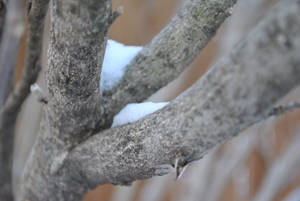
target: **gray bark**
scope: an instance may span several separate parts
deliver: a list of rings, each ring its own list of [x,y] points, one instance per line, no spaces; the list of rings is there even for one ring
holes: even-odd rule
[[[16,56],[18,51],[19,45],[19,41],[23,33],[24,26],[23,23],[22,0],[10,0],[7,6],[8,13],[5,19],[4,24],[4,28],[0,50],[0,84],[1,88],[0,93],[0,106],[3,107],[5,101],[12,88],[14,81],[14,74],[16,63]]]
[[[0,0],[0,42],[1,44],[2,33],[5,20],[5,17],[7,8],[7,4],[6,0]]]
[[[50,129],[51,135],[58,140],[65,146],[73,146],[73,144],[79,143],[89,135],[96,132],[99,128],[100,123],[104,118],[101,111],[100,102],[101,97],[99,89],[101,66],[104,55],[106,43],[106,36],[110,20],[112,16],[111,9],[111,2],[108,0],[96,1],[97,0],[73,1],[69,0],[65,1],[56,0],[51,3],[51,8],[50,37],[48,53],[48,68],[46,74],[46,79],[49,95],[49,104],[45,107]]]
[[[34,149],[32,160],[28,162],[27,170],[31,172],[26,176],[25,194],[31,194],[30,191],[37,192],[40,187],[45,185],[51,183],[53,178],[53,183],[39,193],[39,199],[45,200],[50,199],[49,196],[59,191],[56,181],[56,177],[51,178],[60,168],[61,164],[69,151],[73,149],[76,145],[95,133],[99,130],[110,125],[111,115],[106,117],[108,111],[106,106],[101,107],[101,96],[99,90],[99,77],[101,69],[99,65],[102,61],[105,44],[105,37],[109,24],[115,16],[110,13],[110,2],[102,1],[98,2],[66,1],[62,2],[58,1],[53,1],[51,8],[51,24],[49,54],[49,66],[46,76],[49,93],[49,104],[45,107],[46,113],[43,122],[48,125],[41,128],[41,135]],[[224,20],[228,14],[226,10],[234,4],[234,0],[221,1],[220,3],[211,0],[201,2],[200,6],[193,1],[189,1],[186,5],[186,10],[182,9],[182,16],[177,16],[168,29],[168,33],[179,29],[176,27],[191,23],[187,28],[183,27],[184,32],[179,31],[174,39],[178,46],[188,47],[196,40],[190,36],[187,42],[181,42],[183,36],[188,36],[193,26],[198,25],[193,32],[200,32],[200,36],[201,42],[196,41],[199,46],[203,47],[214,34],[216,30]],[[71,191],[66,194],[62,193],[58,193],[56,198],[59,200],[68,199],[78,199],[87,191],[87,186],[83,185],[79,186],[74,184],[74,188],[65,191]],[[164,33],[162,39],[157,38],[153,43],[152,48],[161,46],[162,41],[167,41],[168,34]],[[38,183],[33,180],[34,175],[44,175],[43,182]],[[186,57],[180,59],[179,68],[183,68]],[[187,20],[183,20],[192,10],[195,15]],[[204,19],[197,22],[199,19],[201,12]],[[150,61],[155,58],[148,55]],[[33,163],[37,159],[40,165]],[[110,109],[116,107],[115,105],[110,105]],[[191,51],[191,55],[198,54]],[[174,77],[179,73],[175,71]],[[176,53],[178,57],[182,53]],[[177,63],[178,59],[172,62]],[[96,37],[100,41],[95,41]],[[189,63],[193,58],[189,58]],[[121,105],[117,105],[120,110]],[[128,102],[133,99],[127,99]],[[198,51],[201,49],[197,46]],[[164,71],[169,71],[169,68]]]
[[[170,23],[143,49],[129,65],[121,82],[111,91],[104,93],[103,103],[100,104],[104,109],[105,120],[103,122],[102,128],[110,128],[114,114],[117,114],[126,104],[134,102],[140,102],[146,99],[158,90],[166,85],[180,74],[189,65],[212,38],[215,34],[217,30],[224,21],[230,14],[230,10],[236,2],[236,0],[186,0],[181,8],[172,19]]]
[[[19,40],[23,33],[23,1],[17,1],[11,0],[9,3],[6,27],[3,38],[3,42],[1,48],[1,68],[6,69],[6,73],[1,72],[1,93],[0,97],[4,94],[5,99],[0,98],[2,100],[0,115],[0,152],[1,156],[0,161],[0,167],[1,171],[0,180],[0,200],[12,200],[12,164],[14,136],[15,126],[17,117],[22,104],[30,92],[30,85],[36,81],[40,68],[39,60],[41,52],[44,20],[48,6],[48,0],[37,0],[32,3],[30,1],[30,10],[28,10],[28,32],[26,56],[26,61],[23,74],[20,80],[14,88],[12,89],[14,82],[14,73],[16,66],[16,57],[18,50]],[[14,6],[11,9],[10,6]]]
[[[52,26],[49,56],[49,69],[47,75],[48,87],[50,94],[50,101],[46,108],[45,116],[42,121],[40,134],[34,147],[26,169],[25,179],[23,183],[23,190],[19,200],[54,200],[58,201],[69,200],[80,200],[87,191],[99,185],[107,183],[126,185],[138,179],[149,178],[156,175],[157,169],[167,165],[174,166],[175,161],[179,158],[179,167],[183,167],[193,161],[201,158],[207,151],[237,135],[240,131],[259,121],[265,119],[271,106],[300,82],[300,59],[298,55],[300,48],[300,0],[283,0],[254,31],[232,51],[230,55],[217,62],[207,74],[189,89],[163,109],[135,123],[107,130],[90,137],[99,127],[95,129],[97,123],[101,122],[99,115],[102,111],[97,108],[100,99],[98,87],[99,68],[96,61],[102,58],[103,53],[104,39],[94,44],[90,37],[95,38],[95,33],[101,39],[105,38],[105,22],[109,17],[110,4],[99,1],[56,1],[52,2],[51,8],[52,14]],[[95,12],[103,14],[98,18],[94,18]],[[91,4],[93,8],[86,16],[86,9],[90,9]],[[79,33],[78,25],[85,28]],[[94,29],[90,29],[93,24],[99,25]]]
[[[217,62],[207,74],[188,90],[162,110],[147,117],[135,123],[107,130],[92,137],[78,146],[69,154],[59,175],[70,173],[75,169],[72,179],[84,178],[86,185],[92,188],[103,183],[126,184],[136,180],[154,176],[156,168],[165,164],[174,165],[175,158],[180,157],[180,165],[185,165],[202,157],[205,152],[235,136],[242,130],[259,121],[263,120],[269,112],[271,106],[290,90],[300,82],[300,59],[298,55],[300,48],[300,18],[298,14],[300,9],[300,0],[295,0],[281,2],[268,16],[249,36],[246,40],[239,43],[229,56]]]
[[[5,5],[1,0],[0,4],[3,10],[0,10],[0,35],[3,27],[2,40],[0,48],[0,171],[0,201],[13,200],[11,177],[12,160],[13,140],[14,127],[5,122],[11,120],[10,116],[3,115],[5,108],[4,104],[8,97],[8,96],[12,89],[14,84],[14,75],[16,64],[16,56],[18,51],[19,45],[19,41],[23,33],[23,22],[22,1],[18,0],[11,0],[7,5],[7,14],[5,17],[6,3]],[[4,22],[4,15],[6,20]]]
[[[23,195],[18,199],[41,200],[80,200],[86,191],[86,188],[82,187],[78,183],[71,188],[72,184],[65,186],[71,190],[67,190],[57,185],[57,178],[55,175],[68,151],[92,134],[99,130],[100,123],[104,118],[101,111],[100,102],[101,97],[99,88],[101,67],[106,44],[106,37],[107,31],[113,16],[111,12],[111,1],[83,0],[52,0],[50,6],[50,14],[51,18],[50,27],[50,35],[48,55],[48,68],[46,74],[46,80],[49,94],[48,97],[49,102],[45,107],[45,116],[42,121],[48,126],[42,125],[39,137],[32,154],[25,169],[25,181],[21,184]],[[42,185],[46,188],[41,189]]]

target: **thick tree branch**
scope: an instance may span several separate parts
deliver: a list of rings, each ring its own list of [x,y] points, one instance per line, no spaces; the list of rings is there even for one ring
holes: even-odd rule
[[[111,0],[95,1],[97,0],[89,1],[53,0],[51,8],[51,25],[48,58],[48,69],[46,73],[46,78],[49,94],[49,103],[46,108],[49,124],[54,135],[61,140],[66,145],[71,146],[79,142],[90,134],[98,130],[100,124],[99,123],[103,118],[100,105],[100,92],[99,88],[101,67],[106,45],[106,36],[112,15],[111,10]]]
[[[167,84],[174,79],[189,65],[215,34],[217,30],[223,22],[230,14],[230,10],[237,0],[186,0],[182,8],[176,14],[171,21],[137,56],[128,67],[123,79],[112,91],[109,91],[104,94],[105,98],[103,104],[105,120],[101,129],[110,127],[112,122],[113,116],[120,111],[123,107],[129,103],[143,101],[159,89]]]
[[[81,12],[70,8],[83,9],[91,3],[95,9],[99,4],[91,1],[82,3],[80,8],[76,7],[78,2],[65,0],[61,2],[53,0],[52,7],[52,43],[50,50],[50,69],[48,74],[50,93],[53,97],[48,104],[46,113],[41,125],[41,134],[38,138],[27,166],[23,189],[20,200],[27,199],[33,201],[43,200],[47,201],[80,200],[88,190],[104,183],[127,184],[135,180],[155,176],[158,169],[166,165],[174,166],[177,158],[180,168],[200,158],[208,151],[217,145],[230,139],[246,128],[265,117],[270,107],[296,85],[300,83],[300,59],[298,55],[300,48],[300,0],[283,0],[280,5],[269,14],[268,18],[255,29],[246,40],[242,42],[233,50],[229,56],[216,63],[208,73],[192,87],[175,100],[171,104],[160,111],[132,124],[107,130],[92,137],[71,149],[66,146],[72,136],[80,141],[85,130],[89,130],[89,126],[85,127],[86,122],[78,122],[79,117],[74,119],[74,115],[81,115],[93,122],[85,111],[80,110],[79,102],[85,104],[90,100],[85,97],[93,97],[97,92],[92,93],[94,84],[84,91],[82,85],[89,81],[74,79],[88,74],[83,70],[90,68],[78,69],[70,58],[75,59],[81,55],[82,48],[77,49],[78,53],[70,52],[73,44],[78,44],[72,38],[76,32],[78,26],[69,26],[71,21],[82,22],[75,13]],[[65,116],[59,114],[59,110],[69,113]],[[70,17],[63,14],[72,10]],[[55,63],[54,58],[65,63]],[[64,41],[70,42],[61,44],[57,41]],[[82,106],[90,111],[91,107]],[[67,129],[61,129],[65,123]],[[86,57],[80,57],[84,62]],[[78,111],[73,114],[69,111]]]
[[[58,180],[53,176],[60,167],[69,150],[84,139],[99,130],[100,122],[103,118],[100,105],[100,101],[101,97],[99,88],[101,67],[106,45],[106,36],[112,17],[110,0],[52,0],[50,8],[51,19],[50,26],[50,37],[48,55],[48,68],[46,74],[46,79],[49,93],[48,98],[48,103],[45,107],[45,115],[38,140],[32,156],[27,163],[25,170],[25,181],[22,182],[23,190],[19,199],[40,200],[72,200],[76,199],[80,200],[83,197],[77,196],[75,198],[73,193],[65,194],[59,193],[56,183]],[[39,186],[45,186],[44,182],[48,183],[47,187],[39,192]],[[75,194],[81,193],[81,187],[77,191],[74,188]],[[38,163],[33,162],[37,159]]]
[[[73,175],[68,182],[76,181],[82,185],[85,184],[87,188],[93,188],[100,184],[108,183],[119,184],[126,184],[136,180],[155,176],[155,170],[165,164],[174,165],[176,158],[180,158],[179,165],[183,166],[202,157],[205,153],[217,145],[230,139],[249,126],[262,119],[268,114],[270,107],[295,86],[300,83],[300,59],[298,55],[300,50],[300,0],[283,0],[249,36],[246,40],[239,43],[229,56],[217,62],[207,74],[188,90],[161,111],[135,123],[107,130],[92,137],[74,149],[66,160],[64,168],[59,172],[59,176]]]

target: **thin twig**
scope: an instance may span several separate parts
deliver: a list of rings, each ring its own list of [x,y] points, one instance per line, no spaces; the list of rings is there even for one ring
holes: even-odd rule
[[[37,100],[42,103],[46,104],[48,103],[48,99],[45,93],[36,82],[35,84],[31,85],[30,89],[32,93],[33,93],[37,96]]]
[[[178,198],[175,200],[181,201],[185,200],[186,201],[193,201],[198,199],[201,197],[204,201],[206,197],[206,192],[209,191],[211,183],[213,182],[215,165],[217,164],[218,158],[219,153],[218,155],[216,148],[215,150],[211,152],[204,157],[204,158],[197,162],[197,164],[193,165],[189,168],[188,172],[183,179],[183,190],[176,191],[177,195],[174,196]]]
[[[286,114],[286,113],[296,109],[300,109],[300,102],[291,102],[291,103],[279,105],[272,108],[270,112],[269,111],[268,116],[277,116]]]
[[[109,24],[113,24],[116,19],[121,15],[124,13],[123,7],[118,7],[111,15],[110,19],[109,20]]]

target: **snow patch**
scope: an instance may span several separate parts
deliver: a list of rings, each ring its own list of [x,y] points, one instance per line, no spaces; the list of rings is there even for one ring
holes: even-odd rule
[[[113,89],[113,87],[117,85],[122,78],[125,72],[127,66],[136,55],[140,52],[143,47],[137,46],[127,46],[121,43],[112,40],[108,40],[107,43],[104,59],[103,64],[101,75],[101,80],[100,84],[101,92],[106,91]]]
[[[114,127],[122,125],[136,121],[142,118],[147,115],[152,113],[162,108],[168,104],[170,102],[163,102],[157,103],[149,102],[145,102],[143,103],[135,103],[129,104],[122,109],[118,114],[114,116],[112,127]]]

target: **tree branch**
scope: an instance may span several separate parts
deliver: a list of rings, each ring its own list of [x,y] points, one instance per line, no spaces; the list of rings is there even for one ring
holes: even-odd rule
[[[268,16],[249,36],[246,40],[239,43],[229,56],[217,62],[207,74],[188,90],[166,107],[159,112],[151,115],[135,123],[107,130],[92,137],[77,147],[69,154],[59,175],[60,177],[67,174],[71,177],[68,182],[75,180],[83,186],[91,189],[103,183],[126,184],[139,179],[149,178],[155,175],[155,170],[160,166],[165,164],[174,165],[175,159],[180,158],[180,165],[184,166],[193,161],[199,159],[208,151],[217,145],[226,141],[237,135],[240,131],[250,126],[259,120],[264,118],[270,107],[295,86],[300,83],[300,59],[298,55],[300,48],[300,18],[298,14],[300,10],[300,0],[285,0],[280,3]],[[283,44],[281,38],[287,39]]]
[[[7,7],[7,14],[5,17],[4,29],[2,34],[2,40],[0,50],[0,171],[0,200],[2,201],[9,200],[13,199],[11,179],[12,158],[13,142],[13,138],[8,135],[13,133],[14,129],[5,123],[5,119],[9,119],[11,117],[2,115],[4,108],[4,104],[7,99],[8,95],[11,91],[14,83],[14,74],[16,66],[16,58],[18,51],[19,45],[19,41],[23,33],[23,23],[22,0],[9,0]],[[0,28],[2,32],[3,19],[5,10],[5,7],[4,10],[1,10],[1,20]],[[2,1],[0,5],[5,6]],[[5,129],[3,128],[7,126],[10,128]]]
[[[7,4],[6,0],[0,0],[0,43],[1,43],[3,28],[5,20],[6,10],[7,10],[6,6],[7,8]]]
[[[19,41],[23,33],[23,17],[22,0],[13,0],[8,2],[8,10],[4,25],[4,29],[1,46],[0,53],[0,77],[1,75],[0,84],[1,88],[0,93],[0,107],[2,108],[7,97],[11,90],[13,86],[14,80],[14,75],[16,63],[16,58],[18,51],[19,45]]]
[[[282,115],[293,110],[298,109],[300,108],[300,103],[298,102],[291,102],[291,103],[279,105],[272,108],[270,112],[269,111],[268,116],[275,116]]]
[[[51,19],[50,24],[50,37],[48,55],[48,68],[46,72],[46,80],[49,93],[48,98],[48,103],[45,107],[45,115],[42,121],[44,124],[41,128],[32,156],[27,163],[25,170],[25,178],[22,184],[23,189],[20,193],[19,200],[27,199],[32,200],[67,200],[80,199],[80,197],[73,197],[74,194],[62,194],[56,189],[58,180],[53,176],[60,167],[69,150],[84,139],[99,130],[100,122],[104,120],[100,105],[101,96],[99,88],[101,67],[106,45],[106,37],[109,26],[113,16],[111,12],[111,0],[52,0],[50,6]],[[45,189],[38,192],[39,186],[44,186],[44,182],[49,183]],[[81,193],[81,188],[77,189],[73,189],[75,194]],[[36,158],[39,162],[37,163],[33,162]]]
[[[36,81],[39,72],[41,68],[40,59],[42,48],[42,43],[44,24],[46,13],[47,13],[49,0],[37,0],[32,3],[28,12],[28,18],[29,22],[28,27],[28,34],[26,51],[25,66],[20,80],[14,88],[12,92],[9,96],[6,101],[3,109],[1,112],[1,116],[9,117],[11,118],[4,118],[3,120],[6,128],[10,127],[6,125],[14,125],[19,111],[22,104],[30,92],[30,86]]]
[[[0,130],[2,151],[4,151],[5,155],[3,159],[4,161],[0,163],[0,168],[7,179],[0,179],[4,183],[0,185],[1,190],[2,185],[7,185],[11,186],[11,165],[12,161],[14,136],[15,125],[18,114],[22,104],[30,92],[30,85],[36,81],[40,69],[40,65],[39,61],[42,48],[42,40],[44,25],[44,21],[47,11],[49,0],[36,0],[31,6],[31,11],[28,10],[28,17],[29,21],[28,28],[28,34],[26,52],[26,61],[22,76],[20,80],[6,100],[4,105],[0,112]],[[15,65],[19,37],[21,37],[22,31],[15,38],[11,38],[11,40],[17,40],[12,43],[17,46],[8,46],[4,48],[15,49],[15,53],[5,57],[5,62],[14,61],[10,64],[4,64],[4,67],[10,67],[11,86],[13,83],[13,77]],[[21,19],[23,18],[23,6],[21,2],[17,1],[18,7],[18,14]],[[13,29],[20,29],[20,25],[15,23]],[[13,200],[11,199],[3,199],[6,200]],[[15,1],[9,1],[13,3]]]
[[[48,73],[50,92],[53,97],[49,102],[45,117],[41,124],[41,134],[38,138],[27,166],[20,200],[28,199],[32,201],[43,200],[47,201],[80,200],[87,191],[101,184],[107,183],[120,184],[127,184],[138,179],[149,178],[156,175],[157,169],[165,165],[175,166],[175,160],[182,167],[200,158],[208,151],[217,145],[230,139],[246,128],[265,117],[270,107],[295,86],[300,83],[300,59],[298,55],[300,48],[300,18],[298,14],[300,10],[300,0],[283,0],[253,32],[231,52],[229,56],[217,62],[204,77],[165,108],[135,123],[107,130],[91,137],[71,149],[66,149],[66,145],[72,136],[76,139],[82,140],[85,122],[78,122],[78,118],[73,118],[74,114],[89,119],[94,113],[88,114],[80,109],[79,103],[87,103],[86,97],[93,97],[94,84],[85,92],[82,87],[88,80],[74,80],[87,75],[84,69],[89,69],[90,66],[80,70],[68,58],[77,59],[81,54],[72,54],[70,44],[77,44],[74,38],[78,26],[70,26],[69,22],[83,22],[75,15],[66,16],[64,11],[68,12],[70,8],[77,8],[76,4],[72,7],[70,0],[52,2],[53,26],[51,39],[52,43],[50,50],[50,69]],[[95,2],[89,1],[82,4],[84,11],[86,5],[92,5],[96,9],[99,4]],[[59,113],[58,109],[69,114],[64,117]],[[65,63],[63,67],[61,63],[55,62],[54,58]],[[55,39],[59,37],[63,44],[58,43]],[[62,129],[64,123],[68,129]],[[84,104],[83,108],[91,109]],[[69,113],[72,109],[77,113]],[[78,10],[71,9],[76,14]],[[77,127],[80,131],[74,130]],[[80,125],[70,125],[76,123]]]
[[[67,146],[71,146],[81,141],[89,135],[99,130],[99,122],[103,121],[102,110],[100,106],[101,98],[99,87],[100,79],[101,65],[103,60],[106,44],[106,36],[112,15],[111,8],[111,0],[99,1],[94,0],[76,1],[67,0],[67,1],[56,0],[52,2],[51,11],[51,25],[48,58],[48,68],[46,74],[46,78],[49,94],[49,102],[46,108],[49,124],[52,129],[51,132],[63,142]]]
[[[223,22],[230,14],[230,9],[236,2],[236,0],[222,0],[218,1],[212,0],[187,0],[182,7],[176,14],[168,25],[143,49],[129,65],[122,81],[111,91],[104,93],[105,98],[102,104],[105,114],[105,119],[101,129],[110,127],[112,122],[113,116],[119,112],[123,107],[129,103],[143,101],[159,89],[167,84],[174,79],[189,65],[215,34],[217,30]]]

